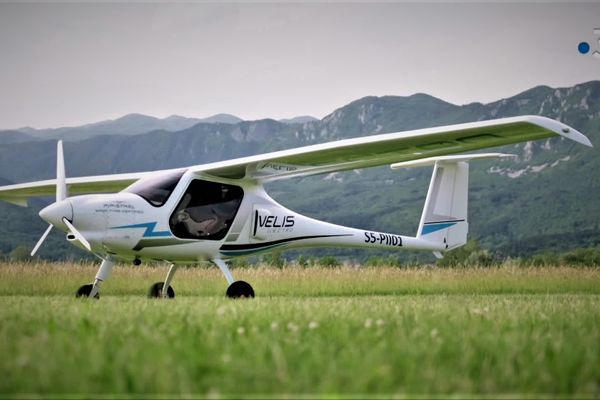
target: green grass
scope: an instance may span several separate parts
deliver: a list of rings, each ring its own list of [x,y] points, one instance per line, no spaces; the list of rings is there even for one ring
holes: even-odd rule
[[[232,301],[224,298],[225,281],[216,269],[180,269],[173,283],[178,297],[173,300],[149,300],[144,297],[148,285],[163,278],[166,268],[117,268],[103,289],[101,301],[75,300],[71,292],[94,276],[94,266],[54,265],[0,265],[0,397],[26,394],[53,395],[132,395],[147,394],[213,396],[304,394],[312,395],[359,396],[363,394],[406,395],[558,395],[598,397],[600,393],[600,269],[549,268],[543,269],[496,268],[451,270],[374,268],[360,269],[252,269],[234,270],[235,277],[252,282],[257,292],[257,299]]]

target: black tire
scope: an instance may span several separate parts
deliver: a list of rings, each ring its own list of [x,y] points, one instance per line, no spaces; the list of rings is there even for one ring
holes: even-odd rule
[[[226,296],[230,298],[254,298],[255,296],[254,290],[250,284],[244,281],[235,281],[227,288]]]
[[[89,298],[93,285],[94,284],[85,284],[87,285],[82,285],[77,291],[75,295],[77,299],[78,298],[85,297],[85,298]],[[100,298],[99,291],[94,297],[95,299],[99,299]]]
[[[150,288],[148,292],[148,297],[151,298],[162,298],[162,291],[164,284],[164,282],[155,282]],[[167,290],[167,297],[170,298],[174,298],[175,294],[174,289],[170,285]]]

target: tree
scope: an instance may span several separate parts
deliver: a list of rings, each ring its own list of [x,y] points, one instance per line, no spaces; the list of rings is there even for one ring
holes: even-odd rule
[[[270,266],[271,266],[278,268],[283,268],[285,265],[285,260],[282,256],[281,252],[279,251],[275,251],[263,256],[263,262]]]
[[[22,262],[31,260],[30,251],[31,251],[28,246],[23,245],[19,245],[11,251],[10,255],[10,259],[14,261],[18,261]]]
[[[321,266],[326,267],[335,268],[333,267],[338,267],[341,265],[340,263],[335,257],[331,256],[326,256],[322,258],[321,257],[320,262],[319,262]]]
[[[441,267],[487,267],[492,266],[495,262],[493,255],[488,250],[480,248],[479,243],[475,240],[471,240],[465,245],[444,254],[444,259],[438,260],[437,265]]]

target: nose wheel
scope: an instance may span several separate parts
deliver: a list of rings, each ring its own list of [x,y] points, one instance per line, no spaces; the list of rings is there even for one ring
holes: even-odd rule
[[[92,291],[94,285],[90,283],[91,284],[82,285],[77,291],[75,295],[78,299],[83,297],[87,298],[91,296],[90,295]],[[100,298],[99,292],[97,291],[93,297],[93,298],[98,299]]]

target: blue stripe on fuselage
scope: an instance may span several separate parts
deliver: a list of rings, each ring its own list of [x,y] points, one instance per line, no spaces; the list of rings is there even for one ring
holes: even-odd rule
[[[158,222],[147,222],[149,223],[144,223],[129,225],[114,227],[110,229],[120,229],[141,228],[145,228],[143,235],[143,237],[171,237],[171,231],[156,231],[154,230]]]

